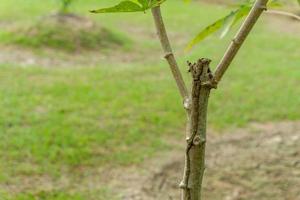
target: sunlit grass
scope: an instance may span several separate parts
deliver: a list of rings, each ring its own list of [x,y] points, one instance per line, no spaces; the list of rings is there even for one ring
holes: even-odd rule
[[[7,64],[0,64],[0,183],[11,184],[15,182],[16,177],[27,177],[45,175],[55,178],[60,177],[62,168],[72,172],[71,179],[81,175],[76,169],[81,166],[90,169],[106,166],[124,166],[140,163],[157,153],[172,148],[166,138],[184,138],[185,115],[182,107],[182,103],[166,63],[158,57],[156,62],[151,52],[160,50],[158,42],[155,37],[149,37],[146,42],[132,33],[133,29],[142,29],[142,33],[154,33],[152,20],[150,14],[92,15],[85,11],[109,3],[94,0],[90,1],[78,0],[72,8],[85,16],[89,16],[103,26],[121,31],[130,36],[139,45],[147,48],[148,53],[143,60],[125,64],[117,58],[115,63],[100,63],[94,66],[89,66],[62,68],[42,68],[38,66],[22,66]],[[209,109],[209,129],[222,130],[246,125],[251,122],[261,122],[299,119],[300,93],[299,83],[300,77],[300,68],[299,50],[300,38],[296,35],[274,32],[261,21],[242,49],[217,91],[213,91]],[[163,7],[170,34],[185,79],[189,81],[185,63],[187,59],[192,61],[202,57],[212,58],[215,65],[225,49],[231,37],[220,40],[216,37],[211,38],[198,46],[189,54],[183,54],[183,47],[196,32],[228,11],[224,8],[195,3],[191,6],[177,1],[171,1]],[[0,4],[0,20],[5,21],[13,21],[16,25],[56,10],[56,4],[52,1],[26,0],[6,0]],[[24,199],[44,199],[48,200],[73,199],[87,199],[88,193],[72,194],[70,188],[65,191],[43,193],[39,191],[32,193],[11,194],[6,198],[15,200]],[[101,195],[95,195],[95,199],[100,199]]]

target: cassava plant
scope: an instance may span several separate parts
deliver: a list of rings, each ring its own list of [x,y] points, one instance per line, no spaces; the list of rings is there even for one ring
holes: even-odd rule
[[[125,0],[114,6],[91,11],[94,13],[108,13],[131,12],[144,12],[151,9],[158,36],[164,52],[164,56],[168,63],[182,98],[183,102],[183,106],[186,111],[187,115],[186,142],[185,159],[185,165],[182,182],[179,185],[182,190],[182,195],[181,200],[201,200],[201,193],[202,183],[205,167],[206,128],[207,126],[207,109],[209,100],[209,96],[212,89],[216,89],[222,78],[249,34],[261,15],[269,7],[276,6],[279,2],[275,0],[267,0],[243,1],[239,8],[200,31],[198,35],[187,45],[186,50],[190,50],[193,46],[201,41],[214,32],[221,30],[221,36],[224,36],[241,18],[246,17],[240,28],[214,71],[210,67],[210,58],[200,58],[197,62],[193,63],[188,62],[190,72],[192,79],[192,88],[188,90],[183,78],[172,50],[161,13],[161,5],[167,0]],[[281,14],[291,16],[297,19],[297,16],[286,12],[281,12]],[[189,0],[183,0],[188,2]]]

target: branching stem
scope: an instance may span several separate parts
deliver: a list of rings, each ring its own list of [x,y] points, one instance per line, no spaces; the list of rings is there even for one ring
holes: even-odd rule
[[[165,59],[167,60],[180,93],[184,101],[184,108],[186,109],[188,118],[186,134],[187,136],[187,142],[185,164],[184,175],[180,186],[183,190],[182,200],[201,200],[201,191],[202,183],[205,167],[205,149],[206,139],[207,111],[209,95],[212,88],[216,88],[217,84],[221,79],[247,37],[260,16],[266,7],[268,0],[256,0],[256,1],[248,16],[235,37],[218,65],[213,76],[209,67],[210,61],[209,59],[201,59],[196,63],[190,65],[190,71],[193,78],[192,91],[191,96],[189,93],[183,79],[170,44],[159,6],[152,8],[152,13],[160,41],[165,54]]]
[[[232,41],[229,47],[218,65],[214,74],[214,80],[217,84],[220,81],[230,65],[244,42],[254,26],[261,15],[263,11],[267,9],[266,5],[267,7],[268,0],[256,0],[255,4],[254,5],[246,19],[239,30],[235,37]]]

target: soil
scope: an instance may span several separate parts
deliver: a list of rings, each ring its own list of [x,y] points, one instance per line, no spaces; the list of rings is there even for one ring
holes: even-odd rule
[[[280,123],[259,124],[251,125],[250,128],[238,130],[220,137],[212,133],[207,146],[207,167],[204,182],[204,199],[209,200],[247,200],[251,199],[268,200],[300,200],[300,122],[282,122]],[[122,172],[107,175],[109,180],[115,180],[109,184],[114,188],[118,188],[117,192],[121,195],[121,200],[165,200],[180,199],[180,191],[178,187],[183,169],[183,147],[159,157],[139,167],[139,172],[133,169],[122,170]]]
[[[208,132],[207,157],[206,173],[204,179],[204,200],[300,200],[300,121],[296,122],[284,122],[261,124],[253,124],[247,128],[235,130],[234,132],[229,132],[221,134]],[[112,190],[112,196],[117,196],[121,200],[180,200],[180,191],[178,184],[182,176],[184,156],[184,142],[176,140],[170,141],[174,148],[166,153],[160,153],[157,157],[146,160],[143,164],[124,167],[116,166],[109,166],[98,168],[79,168],[76,172],[79,176],[74,177],[73,172],[68,169],[62,170],[59,179],[46,175],[19,177],[16,182],[10,182],[0,186],[2,190],[15,194],[22,192],[53,191],[61,190],[65,191],[74,192],[82,191],[87,192],[102,190],[104,185]]]
[[[56,68],[69,67],[96,66],[102,63],[131,63],[135,61],[143,61],[146,52],[141,51],[137,53],[135,49],[127,51],[126,52],[122,49],[116,49],[112,52],[113,51],[103,51],[100,49],[96,51],[87,51],[79,53],[68,53],[60,51],[56,51],[52,49],[44,49],[40,51],[32,49],[27,48],[23,48],[19,46],[13,45],[0,45],[0,64],[17,65],[25,68],[28,67],[35,66],[39,67]]]

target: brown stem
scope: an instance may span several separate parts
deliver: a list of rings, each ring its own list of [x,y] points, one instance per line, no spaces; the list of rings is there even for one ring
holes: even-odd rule
[[[161,13],[160,7],[156,7],[152,8],[152,13],[154,20],[157,32],[157,34],[160,40],[161,45],[165,54],[165,59],[167,60],[180,93],[182,97],[184,102],[183,103],[185,109],[187,113],[187,123],[186,132],[187,138],[190,134],[191,130],[191,100],[190,100],[188,91],[185,83],[183,79],[177,63],[170,44],[166,30]],[[185,165],[185,169],[187,165],[188,164],[186,159]],[[188,170],[184,170],[185,172]]]
[[[248,16],[235,37],[232,41],[229,47],[225,53],[225,54],[218,65],[216,70],[214,74],[214,82],[218,83],[222,78],[226,71],[230,65],[244,42],[252,29],[261,15],[264,10],[266,10],[266,7],[268,0],[256,0],[256,1]]]
[[[156,27],[158,37],[159,37],[161,44],[165,54],[165,59],[167,60],[178,88],[182,97],[185,102],[189,97],[188,91],[185,83],[183,79],[176,60],[171,47],[166,30],[161,13],[160,7],[158,6],[153,8],[152,9],[152,13]]]
[[[190,133],[187,139],[186,156],[185,163],[184,176],[180,186],[183,190],[182,200],[201,200],[201,193],[202,181],[204,173],[205,165],[205,155],[206,133],[206,128],[207,110],[208,102],[210,91],[213,86],[211,85],[212,75],[209,67],[210,59],[200,59],[197,63],[191,64],[190,62],[190,71],[193,78],[193,82],[191,98],[192,101],[191,108]]]

